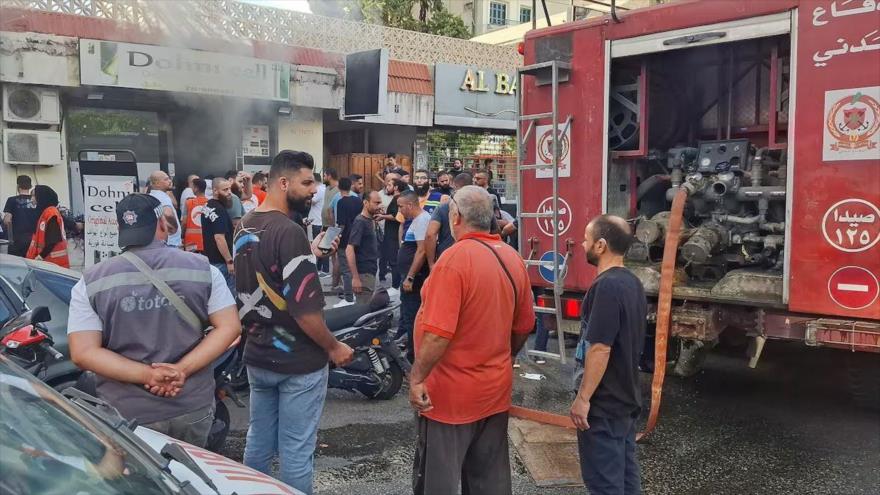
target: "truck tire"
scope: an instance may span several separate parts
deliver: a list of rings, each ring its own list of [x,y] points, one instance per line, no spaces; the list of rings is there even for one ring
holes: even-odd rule
[[[875,411],[880,411],[880,381],[878,377],[880,373],[880,356],[873,353],[861,352],[852,352],[847,357],[847,370],[849,391],[853,400],[858,406]]]

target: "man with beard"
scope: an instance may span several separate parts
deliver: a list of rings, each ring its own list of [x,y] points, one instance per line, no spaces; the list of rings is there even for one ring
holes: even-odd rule
[[[352,287],[357,303],[368,303],[372,297],[375,287],[379,250],[374,216],[381,210],[381,200],[377,192],[372,191],[365,195],[362,201],[362,210],[352,221],[348,238],[348,244],[345,252],[349,270],[352,275]]]
[[[452,194],[453,188],[451,184],[451,175],[446,172],[440,172],[437,177],[437,181],[438,187],[434,189],[444,195],[449,196]]]
[[[449,169],[448,174],[454,179],[458,175],[464,172],[463,167],[462,160],[458,158],[453,160],[453,166]]]
[[[429,175],[427,170],[421,169],[415,172],[414,178],[415,192],[418,194],[420,207],[430,214],[442,203],[448,202],[449,196],[439,191],[431,191],[430,186]]]
[[[230,169],[225,175],[225,179],[230,182],[230,186],[232,194],[230,197],[231,203],[227,210],[233,224],[233,228],[236,228],[240,220],[244,214],[244,208],[241,201],[241,190],[236,181],[239,172]]]
[[[425,237],[425,245],[426,257],[430,270],[433,266],[445,250],[452,246],[455,241],[453,237],[449,221],[449,215],[450,201],[440,205],[431,215],[431,220],[428,226]],[[452,193],[456,190],[460,189],[472,183],[472,176],[468,173],[464,172],[457,175],[453,181],[454,186]]]
[[[244,455],[244,465],[270,475],[272,460],[278,453],[280,470],[278,479],[307,494],[312,493],[314,453],[318,428],[327,388],[328,358],[337,366],[344,366],[352,360],[353,350],[336,339],[325,324],[323,313],[324,298],[315,263],[317,257],[325,256],[318,247],[326,233],[321,233],[309,244],[305,230],[288,219],[291,209],[307,215],[309,202],[318,188],[312,172],[313,160],[309,153],[284,150],[273,159],[269,175],[269,190],[265,201],[244,217],[235,235],[237,290],[242,325],[247,333],[244,355],[251,387],[249,424]]]
[[[177,208],[173,201],[171,192],[172,188],[172,180],[166,172],[158,170],[151,173],[149,177],[150,195],[158,199],[162,204],[170,209],[171,214],[169,216],[166,209],[166,219],[169,223],[170,232],[167,241],[167,245],[173,247],[182,247],[182,230],[176,213]]]
[[[571,420],[578,429],[577,433],[582,476],[590,492],[600,494],[613,493],[640,494],[640,477],[635,445],[636,424],[641,410],[641,398],[638,365],[645,335],[647,308],[643,286],[637,277],[624,267],[623,258],[633,239],[630,227],[622,217],[601,214],[586,226],[583,245],[588,263],[597,267],[597,275],[584,299],[582,317],[582,334],[575,355],[578,368],[584,369],[577,395],[570,409]]]
[[[234,269],[232,251],[232,242],[233,224],[227,209],[232,205],[231,181],[221,178],[215,178],[212,182],[213,197],[202,209],[201,223],[202,229],[204,252],[211,264],[217,268],[224,277],[230,289],[234,295]]]
[[[389,208],[394,201],[395,194],[394,181],[400,178],[396,172],[390,172],[385,175],[384,186],[379,192],[382,209],[377,214],[378,225],[382,234],[380,241],[379,280],[384,281],[388,273],[393,272],[391,268],[392,263],[396,264],[396,248],[394,256],[395,260],[393,261],[388,257],[388,253],[385,248],[385,239],[389,234],[387,227],[389,221],[394,222],[394,216],[389,214]],[[393,240],[396,246],[398,241],[396,228],[391,228],[394,232]]]

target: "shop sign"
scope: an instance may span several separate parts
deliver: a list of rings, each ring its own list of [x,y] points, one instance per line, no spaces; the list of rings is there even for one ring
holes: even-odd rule
[[[120,253],[118,242],[118,229],[116,211],[116,204],[134,190],[132,179],[128,177],[112,176],[96,176],[88,175],[83,178],[84,182],[85,266],[88,267]]]
[[[435,110],[434,123],[438,125],[496,129],[508,129],[512,130],[516,128],[516,71],[496,70],[474,66],[447,64],[435,64]]]
[[[80,39],[80,59],[81,81],[83,85],[107,86],[129,88],[284,101],[289,101],[290,65],[285,63],[227,54],[178,48],[85,39]]]
[[[243,127],[242,144],[242,155],[245,157],[255,157],[268,158],[270,152],[269,137],[270,131],[269,126],[261,125],[252,125]]]

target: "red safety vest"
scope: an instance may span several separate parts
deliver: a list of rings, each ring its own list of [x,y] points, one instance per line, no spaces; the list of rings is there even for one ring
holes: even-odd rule
[[[27,259],[37,259],[42,251],[46,248],[46,230],[49,219],[55,218],[61,233],[61,241],[57,242],[47,256],[42,260],[47,261],[66,268],[70,268],[70,263],[67,250],[67,244],[65,235],[63,219],[58,209],[53,206],[45,208],[38,221],[38,227],[33,236],[30,246],[26,255]]]
[[[184,244],[185,250],[192,252],[202,252],[204,249],[204,244],[201,225],[202,208],[208,203],[207,197],[194,197],[186,200],[186,211],[188,216],[186,220],[184,235]]]

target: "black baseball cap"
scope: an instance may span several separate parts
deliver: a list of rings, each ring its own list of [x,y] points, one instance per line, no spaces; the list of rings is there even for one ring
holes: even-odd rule
[[[150,244],[155,238],[156,226],[163,209],[161,202],[150,194],[134,193],[126,196],[116,205],[116,211],[118,226],[118,243],[121,248],[144,246]]]

